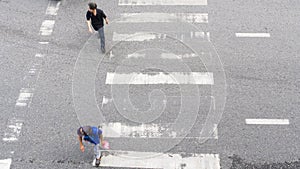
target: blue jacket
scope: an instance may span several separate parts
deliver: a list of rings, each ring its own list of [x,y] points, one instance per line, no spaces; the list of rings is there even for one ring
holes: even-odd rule
[[[98,145],[96,144],[100,144],[100,140],[99,137],[102,133],[102,131],[96,127],[91,127],[92,129],[92,133],[88,135],[85,135],[83,139],[86,141],[88,141],[93,144]]]

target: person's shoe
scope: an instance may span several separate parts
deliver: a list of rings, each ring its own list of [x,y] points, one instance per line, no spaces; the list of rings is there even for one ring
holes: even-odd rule
[[[101,161],[101,157],[98,159],[96,158],[95,166],[98,167],[99,166]]]
[[[106,52],[105,48],[101,48],[102,53],[105,53]]]

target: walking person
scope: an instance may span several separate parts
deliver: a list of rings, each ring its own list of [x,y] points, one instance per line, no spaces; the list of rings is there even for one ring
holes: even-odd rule
[[[100,144],[103,145],[104,144],[102,130],[101,131],[98,127],[88,126],[82,126],[84,127],[79,127],[77,131],[79,141],[80,145],[80,149],[83,153],[85,149],[85,148],[82,141],[84,140],[93,144],[94,144],[94,153],[96,160],[95,165],[98,167],[100,164],[101,159],[102,155],[100,149],[102,149],[102,146],[100,146]]]
[[[89,32],[93,33],[92,26],[93,28],[93,29],[99,33],[100,39],[101,49],[102,53],[105,53],[105,44],[104,27],[104,21],[105,19],[105,23],[108,24],[108,20],[107,17],[103,11],[103,10],[97,8],[97,4],[93,2],[91,2],[87,4],[89,8],[86,14],[87,23]]]

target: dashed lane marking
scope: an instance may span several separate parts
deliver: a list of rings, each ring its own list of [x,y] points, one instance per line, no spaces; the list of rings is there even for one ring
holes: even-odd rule
[[[60,1],[49,1],[48,7],[47,7],[46,11],[46,15],[55,15],[53,16],[57,15],[57,11],[59,10],[59,7],[61,3]]]
[[[41,26],[40,31],[40,35],[44,36],[48,36],[52,34],[55,22],[55,20],[44,20]]]
[[[2,138],[3,141],[8,142],[17,141],[20,134],[23,123],[23,122],[24,121],[20,120],[14,118],[10,120],[6,130],[7,130],[4,134],[4,138]]]
[[[289,120],[287,119],[246,119],[245,122],[246,120],[246,124],[250,124],[265,125],[289,125]]]

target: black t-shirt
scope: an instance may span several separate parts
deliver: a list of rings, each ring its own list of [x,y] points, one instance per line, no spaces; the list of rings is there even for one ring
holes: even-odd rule
[[[105,13],[101,10],[100,9],[96,9],[97,11],[97,13],[95,17],[92,12],[88,11],[87,10],[86,19],[89,20],[91,19],[91,23],[93,27],[96,31],[104,26],[103,19],[103,18],[107,18],[106,17]]]

